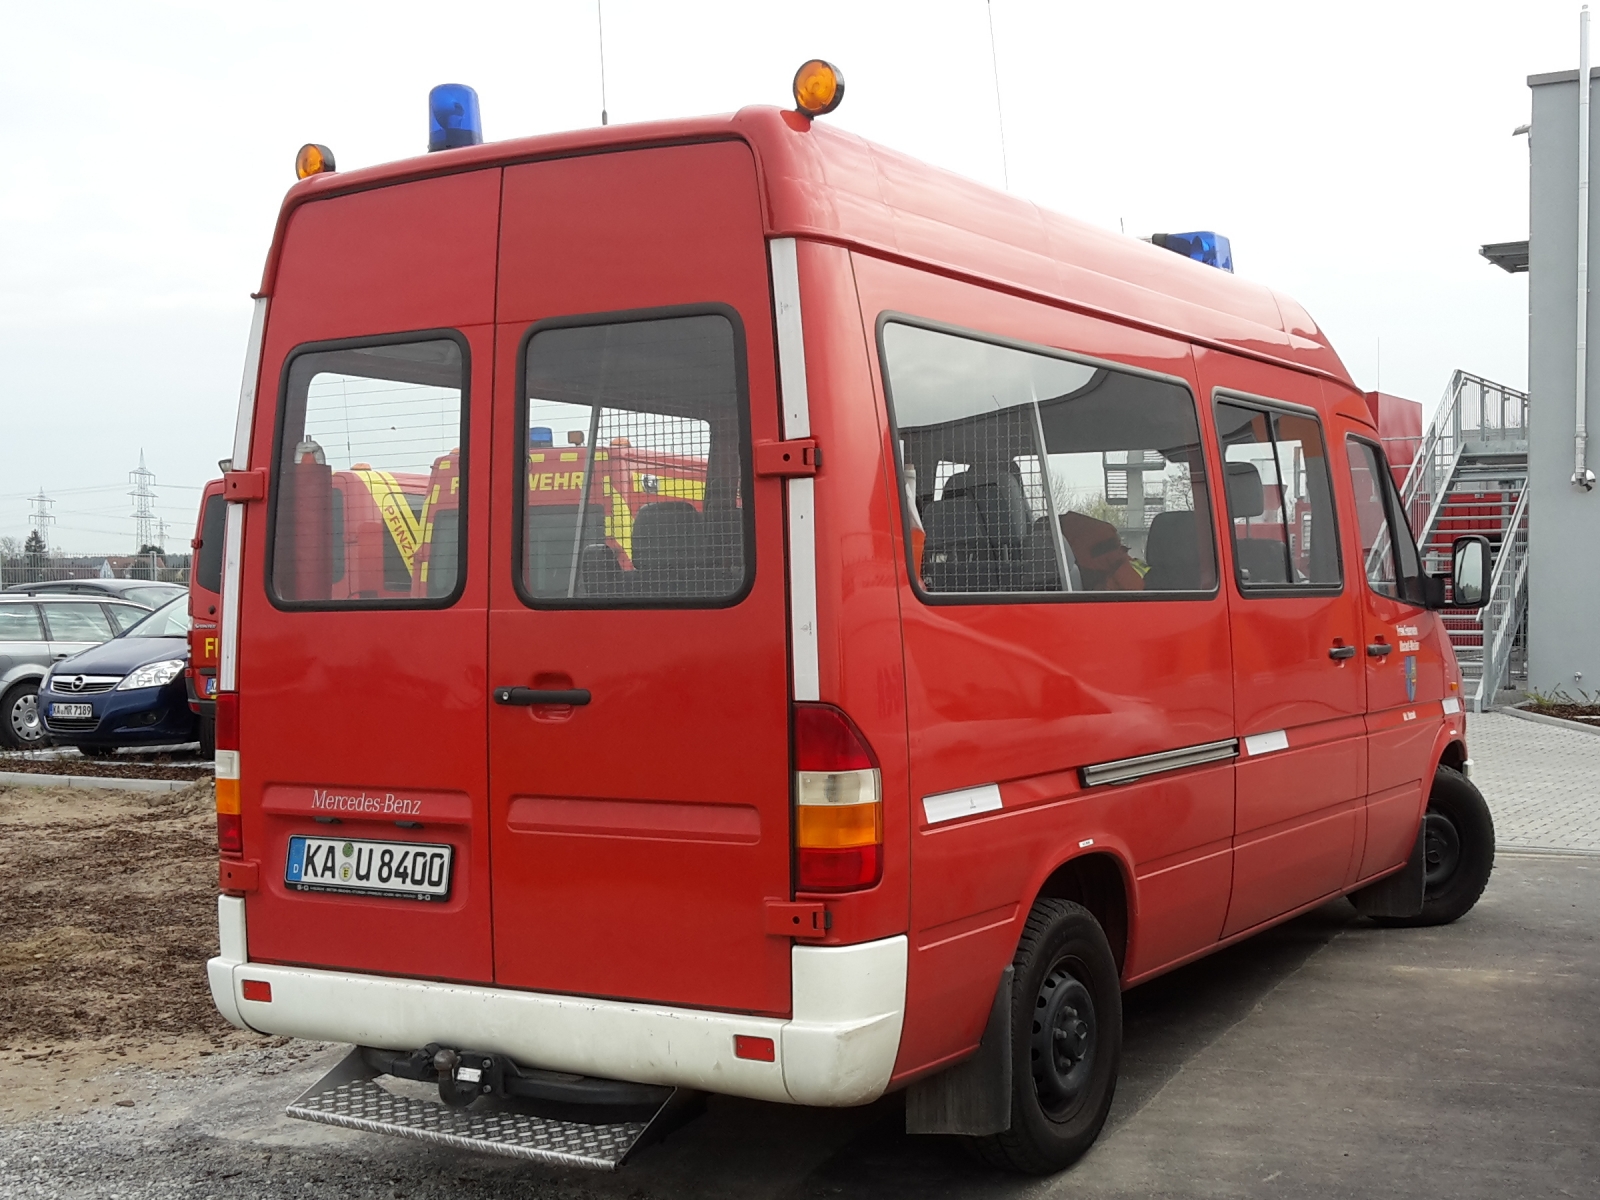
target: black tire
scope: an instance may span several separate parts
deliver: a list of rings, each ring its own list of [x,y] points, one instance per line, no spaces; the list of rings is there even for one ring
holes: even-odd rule
[[[1014,959],[1012,1026],[1013,1076],[1011,1125],[1005,1132],[971,1140],[978,1155],[994,1167],[1041,1176],[1060,1171],[1079,1159],[1095,1141],[1110,1109],[1119,1072],[1122,1034],[1121,991],[1117,966],[1103,929],[1088,910],[1074,902],[1041,898],[1030,913]]]
[[[42,719],[37,700],[38,681],[23,681],[8,689],[0,700],[0,744],[15,750],[31,750],[49,746],[51,741]]]
[[[1495,833],[1491,814],[1481,793],[1469,779],[1454,769],[1442,765],[1437,769],[1424,821],[1425,888],[1422,913],[1412,917],[1376,918],[1381,924],[1397,927],[1419,927],[1443,925],[1456,921],[1474,907],[1488,883],[1494,865]]]
[[[198,738],[201,756],[209,758],[215,756],[215,716],[203,714],[199,718]]]

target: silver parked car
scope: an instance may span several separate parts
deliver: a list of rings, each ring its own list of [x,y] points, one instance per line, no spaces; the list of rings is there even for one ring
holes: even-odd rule
[[[38,686],[53,663],[109,640],[150,613],[144,606],[115,599],[67,595],[31,595],[0,593],[0,745],[13,749],[31,749],[48,744],[48,736],[40,717],[37,699]]]

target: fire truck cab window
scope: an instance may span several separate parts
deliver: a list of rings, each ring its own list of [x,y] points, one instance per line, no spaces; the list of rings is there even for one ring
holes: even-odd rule
[[[751,556],[742,367],[735,324],[720,313],[541,328],[528,340],[525,358],[526,445],[523,478],[520,585],[524,600],[538,607],[710,607],[732,602],[745,592]]]
[[[1105,598],[1213,591],[1217,577],[1204,462],[1193,396],[1179,383],[891,321],[882,327],[882,355],[899,444],[913,576],[930,597],[973,597],[1004,593],[1081,593]]]
[[[1241,591],[1340,590],[1341,573],[1330,478],[1320,424],[1315,416],[1222,402],[1217,405],[1218,435],[1223,451],[1227,501],[1233,538],[1235,571]]]
[[[1347,442],[1360,541],[1369,585],[1377,593],[1418,604],[1424,603],[1420,559],[1409,526],[1401,519],[1402,505],[1386,462],[1374,446],[1352,438]],[[1400,569],[1397,575],[1396,566],[1398,558]]]
[[[450,603],[462,572],[455,530],[460,519],[465,375],[463,346],[451,337],[296,352],[286,368],[274,493],[271,575],[274,598],[290,605],[357,607]]]

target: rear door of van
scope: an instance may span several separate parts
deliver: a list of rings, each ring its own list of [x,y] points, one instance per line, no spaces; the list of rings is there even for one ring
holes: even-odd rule
[[[244,854],[259,863],[259,886],[246,900],[251,959],[418,977],[487,982],[492,979],[486,769],[484,753],[488,440],[500,171],[496,168],[388,186],[304,203],[289,218],[270,303],[248,467],[269,471],[266,502],[247,504],[239,642],[240,767]],[[464,462],[463,536],[452,561],[416,595],[408,571],[351,590],[336,476],[357,469],[426,476],[436,458],[459,450]]]
[[[790,896],[790,801],[785,581],[781,481],[753,476],[752,444],[779,436],[768,270],[753,157],[742,143],[720,142],[573,157],[506,168],[501,237],[488,687],[496,982],[515,987],[774,1013],[790,1008],[788,939],[766,936],[763,901]]]

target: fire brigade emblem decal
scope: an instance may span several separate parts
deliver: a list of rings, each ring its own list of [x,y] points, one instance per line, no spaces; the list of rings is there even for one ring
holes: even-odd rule
[[[1417,660],[1415,655],[1407,655],[1404,660],[1404,673],[1408,704],[1416,701],[1417,682]]]

